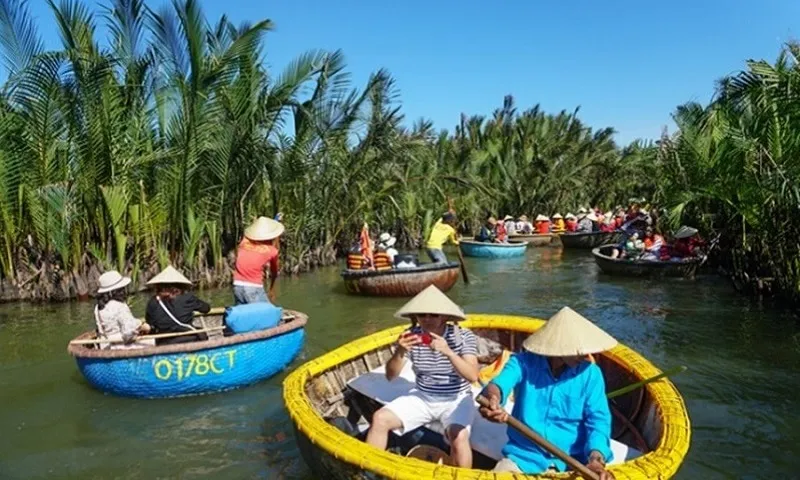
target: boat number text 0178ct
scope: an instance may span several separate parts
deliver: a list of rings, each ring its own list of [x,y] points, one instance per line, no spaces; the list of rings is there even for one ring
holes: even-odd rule
[[[153,364],[153,370],[155,375],[159,380],[166,381],[173,379],[180,381],[193,375],[202,376],[210,373],[215,374],[223,374],[228,369],[233,369],[236,350],[231,350],[221,353],[215,353],[210,356],[206,354],[189,354],[169,359],[161,359]]]

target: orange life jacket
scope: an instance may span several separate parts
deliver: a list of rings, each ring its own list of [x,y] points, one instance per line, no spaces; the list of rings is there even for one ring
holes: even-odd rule
[[[386,252],[376,252],[373,259],[376,270],[380,271],[385,270],[389,270],[393,267],[389,256]]]

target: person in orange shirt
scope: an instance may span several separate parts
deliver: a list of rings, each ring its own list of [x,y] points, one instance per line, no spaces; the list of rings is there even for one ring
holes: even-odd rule
[[[571,213],[568,213],[565,218],[565,225],[566,231],[571,232],[576,232],[577,230],[577,219],[575,215]]]
[[[535,224],[536,228],[538,234],[545,234],[550,232],[550,219],[544,215],[538,214],[535,220]]]
[[[279,251],[274,242],[284,232],[285,228],[280,222],[264,217],[258,217],[245,231],[244,236],[237,249],[235,267],[233,278],[233,291],[236,305],[261,302],[275,302],[274,288],[279,272]],[[268,267],[270,272],[270,279],[269,294],[264,289],[264,276]]]

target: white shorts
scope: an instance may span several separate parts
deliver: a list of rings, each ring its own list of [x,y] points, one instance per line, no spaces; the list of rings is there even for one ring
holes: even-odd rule
[[[477,408],[470,392],[449,396],[436,396],[427,394],[414,388],[409,394],[397,398],[385,406],[401,420],[402,428],[395,431],[398,435],[402,435],[419,427],[426,425],[435,421],[439,421],[445,429],[454,424],[463,426],[470,432],[473,419]]]

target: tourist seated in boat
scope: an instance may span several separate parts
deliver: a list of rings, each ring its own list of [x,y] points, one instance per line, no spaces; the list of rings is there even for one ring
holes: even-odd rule
[[[508,236],[507,232],[505,228],[504,222],[499,221],[495,223],[494,230],[494,243],[508,243]]]
[[[670,252],[672,259],[678,260],[686,258],[696,257],[702,255],[701,249],[705,246],[705,242],[698,236],[698,230],[692,227],[682,226],[674,235],[674,241],[671,247]]]
[[[194,312],[206,313],[210,312],[210,305],[186,290],[192,286],[192,282],[172,266],[168,266],[160,273],[147,282],[148,286],[154,287],[156,291],[149,301],[146,307],[146,320],[154,332],[159,334],[189,332],[199,330],[191,324],[194,318]],[[193,335],[189,334],[159,339],[157,345],[191,342],[208,339],[204,332]]]
[[[568,213],[565,217],[565,227],[567,232],[576,232],[578,227],[577,217],[573,213]]]
[[[432,262],[437,263],[447,263],[447,258],[443,250],[443,245],[448,242],[458,246],[459,240],[456,229],[458,221],[456,215],[451,212],[446,212],[434,225],[429,236],[426,246],[427,253]]]
[[[618,209],[614,217],[615,227],[616,229],[620,229],[624,223],[625,212],[622,210]]]
[[[644,245],[644,252],[641,258],[644,260],[655,261],[668,260],[670,256],[668,250],[668,248],[661,234],[657,230],[652,227],[646,227],[645,234],[643,241]]]
[[[516,227],[516,223],[511,215],[506,215],[503,220],[505,228],[507,235],[515,235],[518,233]]]
[[[609,211],[604,214],[602,222],[598,222],[599,224],[600,231],[608,233],[613,232],[617,229],[616,223],[613,214]]]
[[[134,316],[126,302],[127,296],[127,286],[132,282],[129,277],[122,276],[119,272],[113,270],[103,273],[99,278],[94,315],[98,339],[111,340],[111,343],[101,343],[97,345],[102,349],[117,349],[140,348],[156,345],[153,340],[140,340],[136,341],[136,337],[150,332],[150,325],[142,322]]]
[[[379,240],[377,248],[378,253],[384,253],[388,258],[389,264],[390,266],[394,264],[394,260],[398,252],[394,247],[396,243],[397,239],[386,231],[379,236]],[[376,257],[375,262],[376,269],[380,269],[379,267],[377,258]]]
[[[279,274],[279,250],[276,244],[277,240],[284,231],[284,226],[278,221],[261,216],[245,229],[244,235],[236,250],[236,258],[233,276],[233,293],[236,305],[260,302],[275,302],[274,287]],[[264,278],[268,269],[270,282],[268,295],[264,288]]]
[[[565,222],[563,216],[559,213],[557,213],[552,216],[552,233],[563,233],[566,229]]]
[[[478,234],[474,237],[476,241],[483,242],[487,242],[491,243],[495,242],[495,227],[497,223],[494,217],[490,216],[486,220],[485,224],[480,229]]]
[[[537,234],[545,234],[550,233],[551,224],[550,220],[547,216],[540,214],[539,213],[535,219],[535,229]]]
[[[445,430],[445,435],[451,446],[451,456],[459,467],[472,468],[472,451],[469,441],[471,426],[476,410],[472,395],[471,384],[478,380],[477,339],[475,334],[456,323],[466,318],[461,308],[432,284],[397,311],[394,317],[411,321],[411,327],[398,338],[397,347],[393,355],[386,365],[386,376],[389,381],[396,380],[407,360],[411,361],[417,384],[407,395],[396,398],[375,413],[366,439],[367,443],[380,449],[386,449],[389,431],[394,431],[404,434],[435,421],[441,422]]]
[[[533,233],[533,227],[527,216],[523,214],[523,215],[519,216],[518,220],[516,223],[516,230],[517,234],[522,234],[527,235]]]
[[[586,465],[603,479],[614,478],[605,471],[605,464],[612,460],[611,437],[612,420],[602,371],[588,356],[613,348],[618,342],[590,321],[568,307],[564,307],[539,330],[527,338],[523,344],[524,351],[513,354],[501,371],[483,390],[483,394],[490,402],[492,408],[480,408],[481,415],[491,421],[505,423],[509,415],[503,408],[512,392],[514,396],[512,415],[559,448]],[[565,463],[548,453],[515,429],[508,429],[508,442],[503,449],[503,458],[495,465],[494,472],[511,472],[529,474],[566,471]]]
[[[579,214],[578,220],[577,231],[579,233],[590,233],[595,231],[596,225],[597,217],[593,212],[589,212],[584,214]]]

